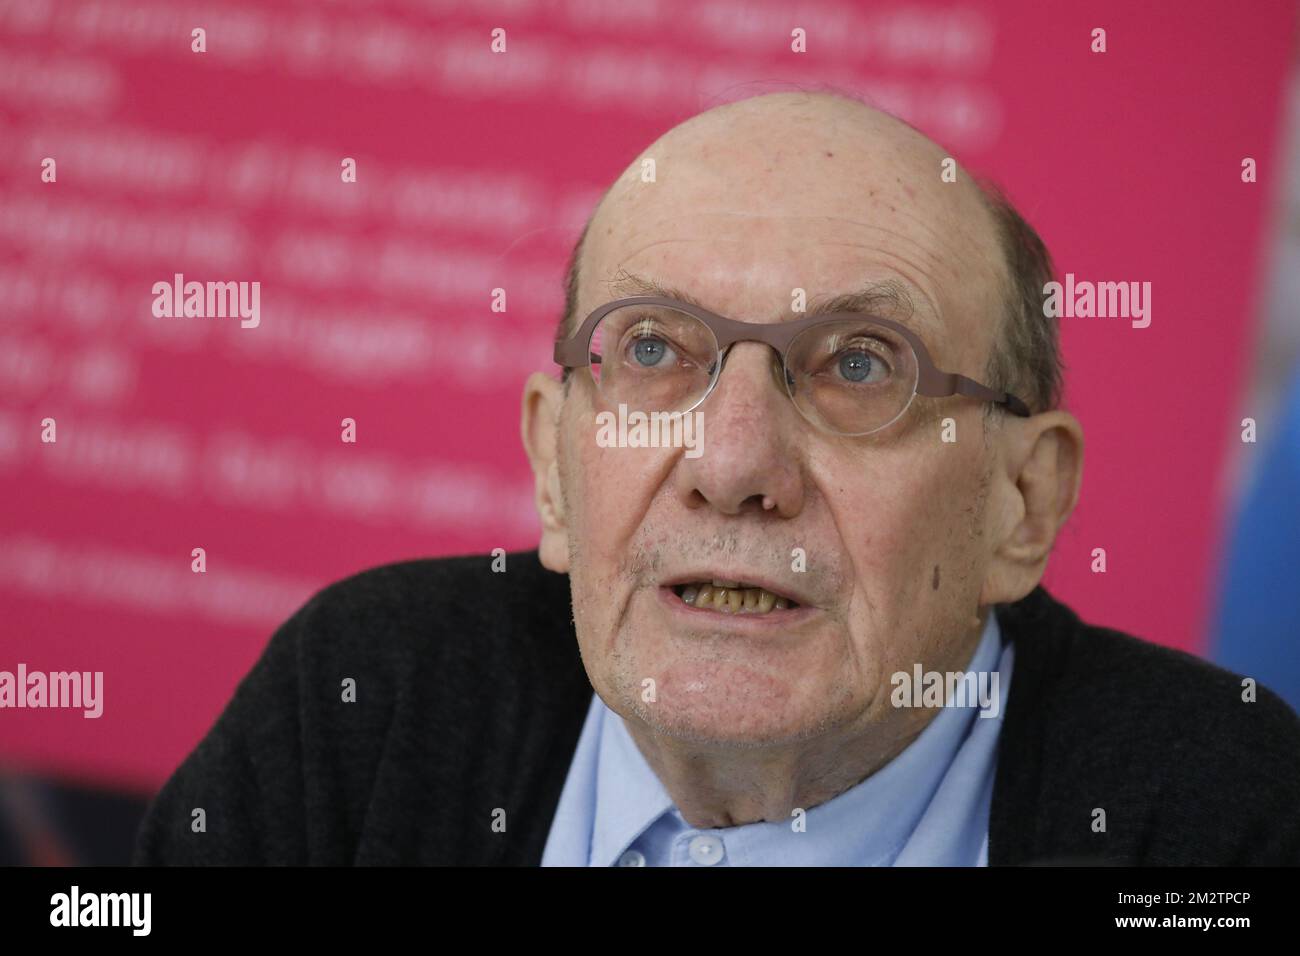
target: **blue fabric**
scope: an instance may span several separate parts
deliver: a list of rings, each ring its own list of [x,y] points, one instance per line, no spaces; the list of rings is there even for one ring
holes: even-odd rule
[[[1227,668],[1255,679],[1283,697],[1293,708],[1300,709],[1300,372],[1298,368],[1284,405],[1278,434],[1259,437],[1259,444],[1245,447],[1262,455],[1231,536],[1222,589],[1211,641],[1214,661]]]
[[[842,794],[807,811],[804,832],[797,832],[790,822],[764,822],[699,831],[686,823],[619,717],[594,695],[554,818],[542,860],[542,866],[629,866],[628,857],[646,865],[832,866],[837,865],[987,865],[989,810],[996,766],[997,746],[1010,687],[1015,648],[1003,644],[995,613],[990,613],[967,672],[998,672],[997,716],[980,716],[979,707],[941,707],[914,742],[882,768]],[[699,862],[701,852],[721,856],[713,865]]]

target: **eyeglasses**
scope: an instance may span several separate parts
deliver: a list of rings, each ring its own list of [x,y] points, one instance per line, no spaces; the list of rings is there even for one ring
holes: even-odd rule
[[[963,395],[999,405],[1022,417],[1032,414],[1020,398],[990,388],[960,374],[937,370],[921,340],[909,328],[887,318],[855,313],[834,313],[769,324],[735,321],[690,304],[659,296],[639,296],[615,300],[596,309],[568,339],[556,342],[553,360],[567,370],[588,367],[601,394],[611,403],[646,412],[685,413],[700,405],[716,385],[732,345],[744,341],[765,343],[779,354],[785,388],[799,411],[814,424],[838,435],[862,436],[881,430],[901,417],[917,394],[933,397]]]

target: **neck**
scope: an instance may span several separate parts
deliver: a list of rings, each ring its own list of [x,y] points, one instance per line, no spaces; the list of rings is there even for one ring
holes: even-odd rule
[[[812,737],[770,745],[740,746],[687,740],[661,733],[642,721],[623,719],[631,736],[690,827],[701,829],[732,827],[760,821],[788,822],[796,809],[806,810],[828,801],[866,779],[901,753],[939,712],[926,708],[894,708],[885,693],[859,722]],[[964,658],[968,663],[982,634],[988,610],[984,608],[972,623],[978,626]]]
[[[730,827],[760,821],[781,822],[790,820],[795,808],[809,809],[829,800],[865,779],[903,750],[924,729],[924,722],[912,728],[878,728],[865,739],[838,735],[761,748],[704,747],[660,734],[638,722],[624,721],[638,747],[663,784],[687,823],[699,829]],[[931,716],[918,711],[908,716]]]

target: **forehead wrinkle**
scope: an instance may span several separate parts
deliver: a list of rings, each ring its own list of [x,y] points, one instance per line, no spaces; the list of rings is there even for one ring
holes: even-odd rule
[[[918,331],[941,337],[948,332],[945,320],[945,311],[927,289],[927,284],[938,287],[937,279],[924,269],[894,253],[863,246],[857,243],[826,243],[830,245],[869,249],[875,258],[866,271],[876,271],[879,266],[891,274],[867,281],[868,286],[894,281],[898,282],[906,296],[906,316],[898,320],[908,325],[914,318],[919,326]],[[847,289],[817,297],[818,302],[838,296],[862,291],[858,289]],[[918,281],[918,276],[926,282]]]
[[[940,257],[940,261],[948,260],[955,264],[963,261],[984,268],[1001,261],[1001,254],[995,223],[988,222],[986,230],[982,230],[965,216],[955,216],[941,226],[903,206],[897,213],[912,221],[934,239],[937,247],[953,250],[960,254]],[[859,223],[865,228],[885,231],[922,248],[917,242],[883,227],[867,223]],[[958,277],[956,264],[952,269],[954,279]]]
[[[610,295],[618,298],[644,295],[665,297],[713,311],[687,291],[663,285],[654,278],[628,272],[625,268],[621,268],[616,275],[603,281]]]
[[[861,220],[830,213],[810,213],[805,206],[811,200],[805,192],[786,195],[789,184],[777,183],[765,194],[749,186],[743,191],[720,197],[714,190],[693,190],[688,187],[671,194],[629,194],[620,200],[639,216],[654,215],[658,207],[666,203],[692,206],[691,212],[685,216],[665,216],[659,221],[676,222],[684,218],[721,217],[842,222],[857,225],[867,225]],[[996,227],[983,204],[963,196],[959,198],[927,193],[924,201],[905,197],[889,183],[855,180],[818,200],[840,205],[853,199],[866,199],[872,206],[888,207],[890,214],[905,216],[933,233],[936,220],[946,220],[944,232],[951,223],[970,240],[982,222],[991,237]],[[734,201],[743,205],[764,205],[769,207],[751,210],[722,208],[703,205],[720,199]],[[796,212],[782,212],[780,206],[795,206]],[[693,191],[702,191],[705,195],[691,196]],[[699,205],[691,205],[694,199],[699,199]],[[865,198],[862,193],[871,190]]]
[[[888,277],[866,283],[849,291],[821,294],[811,298],[804,316],[842,312],[850,312],[889,318],[915,330],[918,334],[938,334],[936,323],[924,310],[917,310],[911,284],[901,277]],[[632,273],[622,268],[618,274],[602,281],[612,297],[651,295],[672,299],[724,315],[726,311],[708,306],[689,292],[661,282],[654,278]],[[889,307],[876,308],[878,303]],[[776,322],[787,317],[778,316]]]
[[[871,223],[857,223],[859,228],[869,233],[886,238],[889,242],[882,242],[878,252],[900,258],[908,252],[915,258],[917,270],[938,285],[938,272],[946,272],[949,279],[955,282],[960,280],[960,256],[952,254],[954,250],[945,251],[948,235],[917,218],[917,222],[929,235],[924,237],[918,237],[907,234],[888,226]],[[824,245],[850,246],[855,245],[867,248],[864,242],[847,238],[839,240],[827,240]],[[926,238],[933,239],[934,243],[925,243]]]
[[[881,230],[886,228],[875,223],[841,216],[796,214],[783,214],[765,211],[747,212],[743,211],[705,210],[691,213],[685,216],[667,217],[642,226],[640,232],[652,232],[661,225],[679,227],[683,222],[708,217],[726,217],[747,220],[759,219],[782,221],[800,221],[810,223],[841,223],[865,229]],[[961,246],[972,247],[978,244],[978,235],[963,217],[955,217],[953,221],[954,229],[945,224],[942,229],[928,217],[919,214],[904,206],[891,210],[891,214],[901,215],[918,225],[929,236],[944,244],[945,239],[956,234],[961,241]],[[693,241],[688,236],[675,239],[656,240],[643,249],[667,241]],[[716,241],[744,241],[739,239],[720,239]],[[901,237],[901,233],[885,230]]]
[[[953,255],[944,256],[911,236],[887,227],[845,217],[790,215],[781,219],[845,223],[889,239],[888,243],[872,245],[862,241],[817,240],[817,246],[863,249],[874,261],[863,269],[879,266],[901,279],[914,301],[903,324],[911,325],[937,353],[942,352],[941,339],[949,334],[939,299],[944,297],[945,285],[935,273],[940,270],[950,277],[949,285],[966,286],[957,266],[951,264],[961,257]],[[619,282],[620,275],[631,275],[624,264],[650,249],[668,244],[695,243],[738,245],[750,242],[749,238],[697,237],[660,238],[622,255],[614,275],[602,281],[612,299],[627,294],[667,295],[682,301],[727,316],[729,308],[714,305],[680,287],[671,289],[669,281],[654,277],[634,276],[632,281]],[[776,218],[764,214],[707,212],[690,214],[687,218],[726,215],[741,219]],[[906,214],[941,243],[944,237],[922,217]],[[647,228],[651,230],[662,225],[680,225],[682,220],[664,219]],[[829,296],[852,294],[862,289],[841,287]],[[917,261],[907,258],[909,252]]]
[[[913,269],[923,278],[934,284],[935,278],[922,269],[895,255],[850,242],[846,243],[824,243],[824,245],[858,249],[867,249],[877,257],[874,263],[864,267],[864,272],[876,271],[875,266],[883,266],[891,275],[864,279],[863,285],[845,287],[814,297],[815,302],[862,292],[868,288],[893,280],[899,282],[906,298],[903,318],[897,319],[907,325],[915,316],[922,328],[917,330],[940,334],[944,333],[943,311],[926,289],[925,285],[910,274]],[[614,274],[598,281],[605,288],[610,300],[627,296],[650,295],[669,297],[723,315],[730,315],[729,307],[713,304],[683,288],[687,283],[660,280],[657,276],[631,272],[621,265]],[[779,311],[775,320],[781,320]],[[724,240],[735,243],[741,240]]]
[[[627,261],[650,249],[663,245],[686,242],[706,242],[712,244],[741,244],[747,240],[736,238],[700,238],[678,237],[676,238],[667,238],[655,240],[635,249],[621,257],[617,269],[623,269]]]
[[[943,283],[923,262],[915,261],[906,257],[905,252],[889,247],[878,247],[854,241],[824,242],[823,246],[862,249],[869,254],[870,262],[863,266],[868,269],[878,263],[884,265],[909,283],[937,316],[941,312],[935,299],[943,287]],[[936,295],[932,296],[926,287],[927,284],[934,287]],[[942,260],[935,259],[932,265],[942,265]],[[952,278],[955,285],[959,276],[954,274]],[[933,258],[922,255],[920,258]],[[909,273],[915,272],[916,278]]]
[[[819,216],[771,216],[761,213],[704,213],[691,215],[726,215],[750,220],[755,218],[846,223],[860,229],[886,237],[895,245],[905,245],[917,260],[916,271],[938,286],[939,280],[937,273],[944,272],[954,284],[961,283],[960,266],[961,256],[952,254],[978,246],[966,230],[959,230],[958,249],[945,254],[942,247],[951,245],[951,233],[941,230],[924,218],[911,213],[904,213],[928,235],[917,238],[888,227],[843,217]],[[707,237],[678,237],[654,240],[622,256],[619,265],[648,250],[667,243],[697,242],[738,244],[751,241],[747,238]],[[850,237],[815,240],[818,245],[867,248],[865,243],[851,241]],[[874,252],[898,255],[895,251],[886,247]],[[932,248],[924,242],[924,238],[930,238],[938,248]],[[664,220],[663,224],[680,225],[680,220]],[[987,261],[978,264],[986,267]],[[655,223],[651,230],[661,224]]]

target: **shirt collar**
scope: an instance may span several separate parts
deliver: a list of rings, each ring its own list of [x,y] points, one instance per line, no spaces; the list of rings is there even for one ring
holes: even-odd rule
[[[672,798],[640,751],[622,719],[605,705],[597,694],[591,705],[598,710],[601,731],[598,749],[595,814],[591,848],[591,866],[612,866],[632,842],[661,815],[674,809]]]

